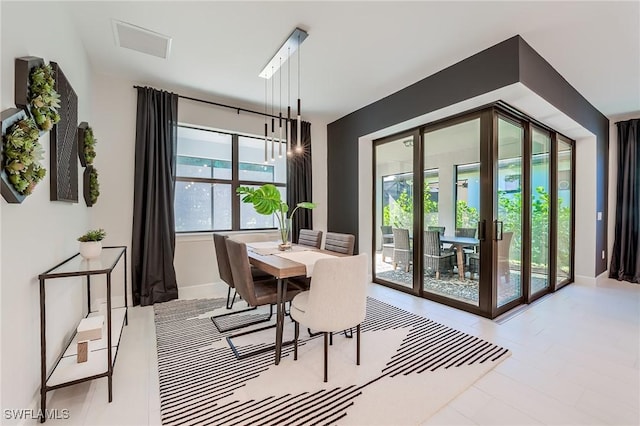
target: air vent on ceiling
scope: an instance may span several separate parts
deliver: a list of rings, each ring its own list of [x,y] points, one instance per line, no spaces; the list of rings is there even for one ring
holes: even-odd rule
[[[121,47],[126,48],[165,59],[169,57],[171,46],[171,37],[143,28],[131,24],[116,20],[112,20],[116,45]]]

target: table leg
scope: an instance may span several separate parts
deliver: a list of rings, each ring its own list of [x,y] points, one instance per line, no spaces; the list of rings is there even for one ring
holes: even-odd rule
[[[275,364],[278,365],[280,361],[281,357],[282,339],[283,335],[284,317],[284,290],[283,288],[284,284],[283,279],[279,278],[277,280],[277,307],[276,330],[275,360]]]
[[[458,271],[460,280],[464,280],[465,279],[464,268],[464,254],[462,245],[456,245],[457,255]]]

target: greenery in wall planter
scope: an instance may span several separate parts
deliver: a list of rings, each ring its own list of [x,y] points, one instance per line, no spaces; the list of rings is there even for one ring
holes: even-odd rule
[[[14,109],[3,112],[2,117],[3,138],[2,145],[2,177],[3,181],[2,194],[8,202],[21,202],[25,196],[30,195],[39,181],[45,177],[47,171],[41,164],[43,157],[43,149],[39,142],[39,132],[32,118],[27,118],[24,111]]]
[[[54,88],[55,84],[54,73],[51,66],[47,64],[35,67],[30,71],[29,95],[30,109],[32,115],[39,129],[49,131],[54,125],[60,121],[60,116],[57,111],[60,106],[60,96]]]
[[[78,152],[80,161],[83,167],[94,164],[93,162],[96,156],[95,145],[97,142],[92,129],[87,122],[82,122],[78,127]]]
[[[99,188],[98,173],[96,168],[90,165],[84,170],[83,180],[84,184],[83,189],[85,201],[88,207],[90,207],[97,203],[98,198],[100,194]]]

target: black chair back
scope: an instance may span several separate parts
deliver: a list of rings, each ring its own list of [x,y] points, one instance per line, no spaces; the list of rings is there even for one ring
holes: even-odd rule
[[[322,231],[318,231],[305,229],[301,229],[299,233],[298,242],[299,245],[303,245],[313,247],[320,249],[322,242]]]
[[[226,241],[229,236],[221,234],[215,232],[213,235],[215,249],[219,272],[220,278],[232,288],[235,287],[232,274],[227,250]]]
[[[336,252],[349,255],[353,255],[354,251],[355,243],[355,236],[351,234],[346,234],[330,232],[327,232],[325,243],[325,250]]]

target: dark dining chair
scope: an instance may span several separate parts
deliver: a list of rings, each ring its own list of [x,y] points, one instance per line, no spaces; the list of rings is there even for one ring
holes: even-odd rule
[[[229,286],[228,290],[226,306],[227,309],[232,309],[237,293],[231,271],[227,249],[226,245],[227,235],[219,233],[214,233],[213,236],[214,245],[218,267],[220,278]],[[251,266],[251,274],[254,279],[266,279],[271,277],[269,274]],[[231,298],[231,290],[234,290],[233,298]]]
[[[438,231],[424,231],[424,269],[425,271],[435,272],[435,279],[440,279],[440,272],[453,272],[454,260],[455,256],[453,252],[444,252],[441,248],[440,235]]]
[[[269,305],[270,309],[269,320],[273,314],[273,305],[277,303],[277,280],[272,277],[268,279],[258,281],[253,279],[247,251],[246,244],[229,239],[226,239],[226,245],[229,256],[231,270],[236,290],[249,306],[254,307]],[[241,336],[253,333],[275,327],[275,325],[269,326],[260,328],[236,334],[232,336],[228,336],[227,339],[237,359],[244,359],[251,356],[266,352],[275,348],[275,346],[271,346],[246,353],[240,354],[231,339]],[[299,287],[289,286],[283,296],[284,302],[290,302],[300,291]]]
[[[355,246],[355,236],[351,234],[346,234],[331,232],[327,232],[325,243],[325,250],[349,255],[353,255]]]
[[[308,246],[320,249],[322,242],[322,236],[323,232],[314,230],[304,229],[299,230],[298,243],[300,245]]]

